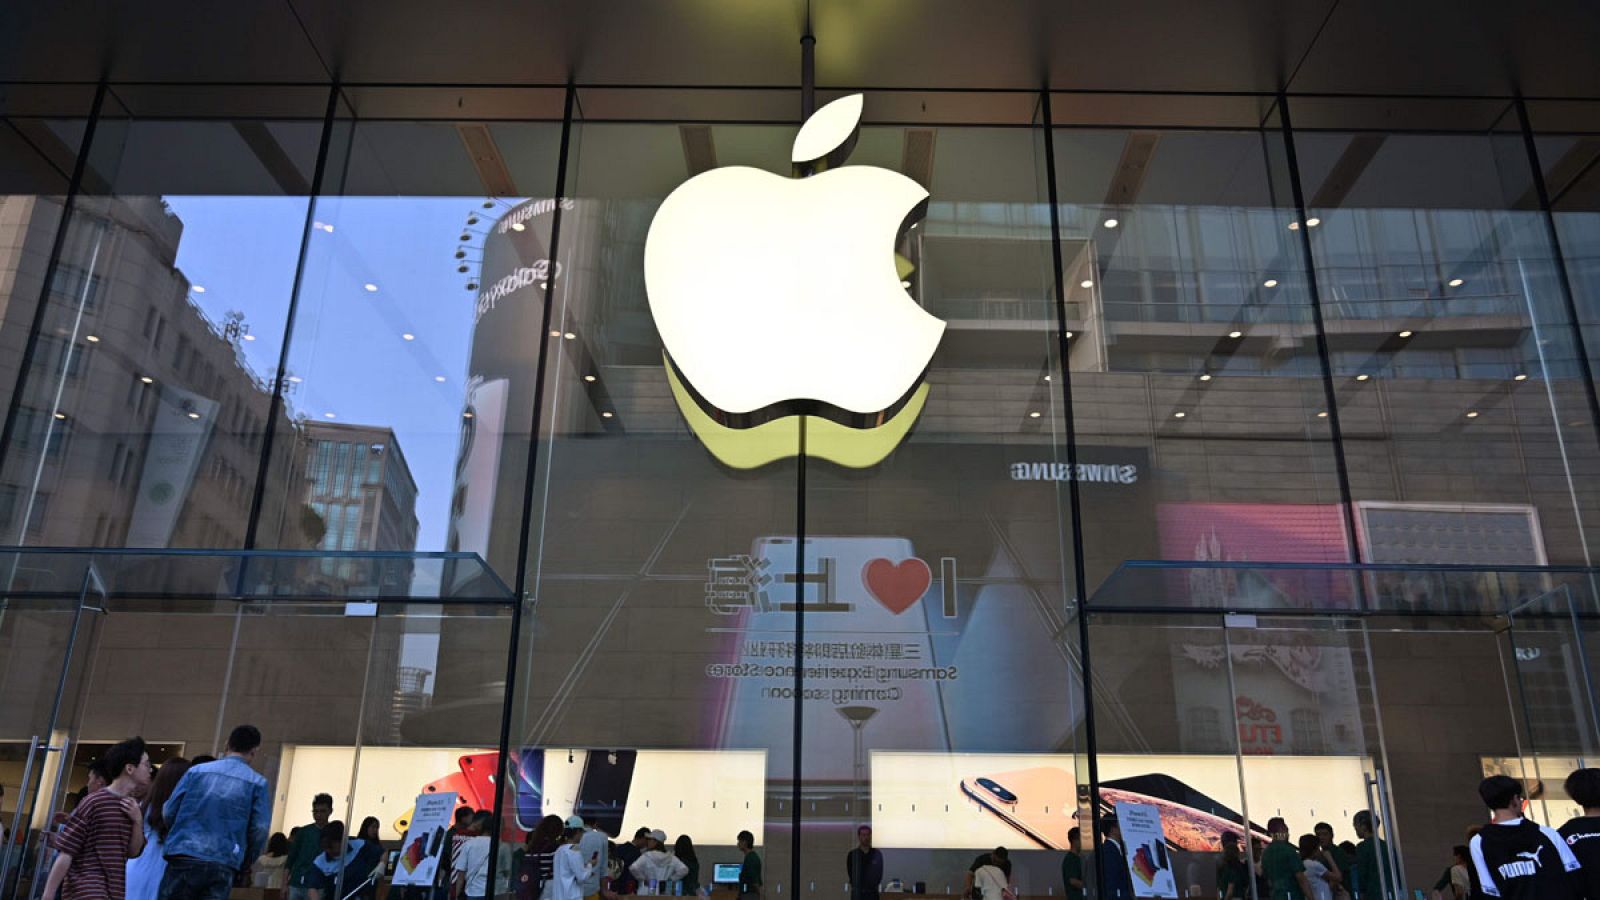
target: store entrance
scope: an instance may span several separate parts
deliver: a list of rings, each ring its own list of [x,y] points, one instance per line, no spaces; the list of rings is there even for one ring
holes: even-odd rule
[[[1560,787],[1570,770],[1593,763],[1594,736],[1584,621],[1568,596],[1553,596],[1508,615],[1353,615],[1182,613],[1092,613],[1088,625],[1096,675],[1092,686],[1103,810],[1120,801],[1160,803],[1179,895],[1218,896],[1219,830],[1247,819],[1258,842],[1273,817],[1286,820],[1292,843],[1309,834],[1321,838],[1314,857],[1364,897],[1408,898],[1448,877],[1454,847],[1468,843],[1467,829],[1486,820],[1475,788],[1487,774],[1505,773],[1526,780],[1532,817],[1556,826],[1578,812]]]

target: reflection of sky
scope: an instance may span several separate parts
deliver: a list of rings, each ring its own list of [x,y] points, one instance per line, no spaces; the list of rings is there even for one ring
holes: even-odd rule
[[[392,427],[418,486],[419,551],[444,548],[462,401],[472,330],[473,297],[453,257],[466,215],[479,205],[474,198],[361,197],[319,199],[315,219],[334,230],[313,229],[289,357],[289,372],[303,381],[289,384],[289,413],[307,420]],[[268,379],[277,366],[305,216],[304,198],[171,196],[164,199],[185,225],[176,264],[193,283],[206,289],[193,297],[214,323],[232,309],[242,312],[254,340],[242,344],[245,357],[256,374]]]

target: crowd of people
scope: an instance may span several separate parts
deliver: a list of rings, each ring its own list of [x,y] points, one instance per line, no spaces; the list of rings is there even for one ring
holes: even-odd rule
[[[49,843],[54,852],[42,894],[43,900],[225,900],[235,886],[282,888],[290,900],[375,900],[386,857],[378,819],[369,816],[347,837],[344,823],[332,819],[333,798],[323,793],[313,798],[311,823],[269,836],[271,809],[267,780],[251,766],[262,741],[258,729],[244,724],[231,732],[223,758],[167,759],[156,772],[140,737],[115,744],[92,766],[88,785]],[[612,900],[625,895],[697,896],[708,886],[692,838],[680,834],[668,848],[666,832],[641,826],[628,842],[617,841],[581,816],[545,816],[522,842],[497,841],[493,812],[460,808],[442,846],[433,884],[405,887],[399,900],[482,900],[514,893],[518,900]],[[1584,811],[1558,830],[1525,818],[1528,801],[1522,781],[1503,775],[1485,778],[1478,791],[1489,821],[1471,827],[1430,892],[1433,900],[1600,900],[1600,769],[1584,768],[1566,778],[1565,791]],[[1336,841],[1333,826],[1322,822],[1296,840],[1282,816],[1268,820],[1265,840],[1231,831],[1221,834],[1222,855],[1215,872],[1218,900],[1400,900],[1393,859],[1370,810],[1351,819],[1356,841]],[[1066,900],[1084,900],[1089,886],[1085,868],[1095,872],[1100,900],[1133,900],[1134,891],[1119,822],[1109,813],[1101,817],[1102,850],[1086,868],[1080,830],[1073,827],[1060,869]],[[1017,900],[1009,853],[1002,847],[976,857],[968,871],[962,895],[970,900]],[[885,867],[869,826],[862,825],[845,865],[852,900],[877,900]],[[739,900],[763,900],[762,865],[752,833],[742,830],[735,841],[742,857],[737,888]]]
[[[287,900],[375,900],[387,855],[378,818],[368,817],[347,837],[345,823],[332,819],[333,797],[325,793],[314,796],[310,823],[269,836],[271,809],[267,780],[251,766],[262,741],[259,729],[244,724],[231,732],[223,758],[169,759],[156,771],[141,737],[116,743],[91,765],[87,784],[48,844],[54,853],[41,896],[47,900],[226,900],[235,886],[283,890]],[[493,896],[516,894],[519,900],[613,900],[622,895],[700,895],[705,884],[692,838],[680,834],[669,849],[664,831],[640,827],[629,842],[618,842],[580,817],[545,816],[521,844],[496,842],[492,811],[458,808],[431,885],[403,887],[399,900],[489,900],[491,861],[494,857]],[[740,900],[761,900],[763,879],[753,834],[742,830],[735,840],[743,856],[738,887]]]

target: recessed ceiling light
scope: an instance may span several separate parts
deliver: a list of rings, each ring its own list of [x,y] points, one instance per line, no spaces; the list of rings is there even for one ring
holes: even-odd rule
[[[614,415],[611,411],[605,411],[601,413],[603,418],[611,419]]]
[[[364,289],[368,292],[375,292],[378,290],[378,286],[374,283],[364,283]]]
[[[911,289],[911,282],[908,280],[901,280],[900,284],[903,289]]]
[[[471,410],[463,412],[463,418],[468,419],[474,418],[474,414]]]
[[[1181,419],[1186,417],[1186,412],[1182,411],[1178,411],[1174,413],[1174,417]]]
[[[1203,382],[1207,382],[1211,380],[1213,376],[1209,373],[1204,373],[1199,376],[1199,380]]]
[[[1228,337],[1232,339],[1238,339],[1242,337],[1242,331],[1238,330],[1233,330],[1228,333]]]
[[[304,380],[299,376],[295,375],[291,375],[286,379],[291,383],[299,384]]]
[[[585,382],[592,383],[596,381],[596,376],[592,374],[587,375],[583,375],[583,379]]]
[[[1070,339],[1074,336],[1074,332],[1068,331],[1065,334],[1065,338]]]
[[[1328,417],[1328,411],[1320,411],[1316,414],[1318,418],[1324,418]]]
[[[1404,339],[1409,338],[1413,335],[1413,331],[1409,330],[1403,330],[1398,333],[1398,337]]]
[[[1030,411],[1028,415],[1031,418],[1041,418],[1042,413],[1038,411]]]
[[[325,418],[330,419],[336,418],[336,414],[332,411],[328,411],[323,414]]]
[[[1319,226],[1321,222],[1320,218],[1314,217],[1309,217],[1306,222],[1307,226],[1313,228]]]
[[[54,413],[54,418],[61,420],[65,420],[68,416],[63,412],[58,412]]]
[[[101,340],[98,336],[91,334],[86,336],[85,340],[90,343],[97,343]]]
[[[561,331],[552,329],[548,334],[552,337],[561,337]]]
[[[201,416],[201,413],[192,411],[187,414],[190,419],[198,420]]]
[[[191,286],[192,292],[202,294],[206,292],[206,288],[201,285],[195,284]]]
[[[1476,418],[1479,416],[1479,412],[1475,410],[1466,412],[1466,418]]]
[[[1512,379],[1519,382],[1527,380],[1528,377],[1526,373],[1518,373]]]
[[[434,377],[435,383],[443,383],[447,381],[447,377],[443,375],[438,375]]]
[[[1118,227],[1119,221],[1114,218],[1107,218],[1103,223],[1105,228],[1112,229]]]
[[[415,335],[411,333],[404,333],[401,335],[403,340],[408,341],[415,341]]]
[[[1273,288],[1278,285],[1278,281],[1275,279],[1268,279],[1263,282],[1263,286],[1267,288]]]
[[[1047,374],[1043,377],[1045,382],[1052,382],[1052,375]]]
[[[150,376],[146,375],[147,376],[140,376],[139,380],[145,384],[150,384],[154,383],[154,378]]]
[[[1359,382],[1363,382],[1369,379],[1370,375],[1366,373],[1361,373],[1354,378]]]
[[[1088,289],[1093,287],[1093,283],[1092,279],[1085,279],[1080,282],[1080,287],[1084,289]]]
[[[520,222],[516,222],[510,226],[512,230],[519,232],[525,231],[526,227],[525,223]]]
[[[246,334],[243,336],[243,340],[252,342],[256,340],[255,336],[251,334]]]
[[[1464,280],[1460,278],[1454,278],[1449,281],[1448,284],[1449,287],[1459,287],[1464,284]]]
[[[566,340],[575,340],[576,334],[571,332],[567,332],[562,335]]]
[[[1288,224],[1288,230],[1293,231],[1298,231],[1300,228],[1300,223],[1297,221]]]

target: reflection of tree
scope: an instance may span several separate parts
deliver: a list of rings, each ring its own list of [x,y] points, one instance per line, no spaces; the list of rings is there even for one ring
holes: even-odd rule
[[[326,534],[326,522],[323,516],[308,504],[302,504],[300,514],[300,536],[304,542],[304,547],[315,547],[320,546]]]

